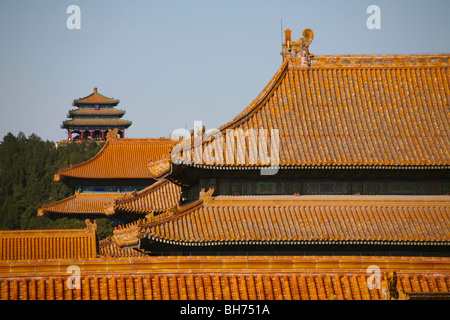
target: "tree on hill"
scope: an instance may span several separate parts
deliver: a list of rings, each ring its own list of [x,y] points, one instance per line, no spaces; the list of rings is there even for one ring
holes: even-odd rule
[[[11,133],[6,134],[0,144],[0,230],[11,230],[81,228],[85,227],[85,222],[75,218],[65,218],[53,220],[47,217],[37,217],[37,210],[45,203],[61,200],[73,194],[74,190],[63,183],[53,182],[53,176],[59,169],[88,160],[97,154],[105,143],[98,144],[94,142],[70,143],[58,146],[52,141],[44,141],[34,133],[27,138],[21,131],[16,137]],[[112,233],[112,225],[108,219],[97,219],[99,238],[103,238]]]

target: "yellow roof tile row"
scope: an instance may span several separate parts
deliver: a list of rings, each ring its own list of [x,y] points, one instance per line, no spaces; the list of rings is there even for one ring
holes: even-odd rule
[[[172,244],[185,245],[261,244],[266,243],[292,244],[333,243],[370,243],[374,244],[389,243],[403,244],[420,242],[450,244],[450,196],[404,196],[395,198],[387,196],[328,196],[243,197],[220,196],[208,203],[198,201],[184,208],[162,214],[140,222],[140,231],[136,233],[137,226],[133,225],[133,234],[140,237],[145,236],[153,240]],[[127,238],[126,242],[133,243],[124,229],[115,236],[119,243],[121,238]]]
[[[6,231],[0,231],[0,261],[22,261],[45,260],[75,260],[96,258],[98,253],[96,233],[96,225],[87,221],[88,227],[85,229],[66,229],[44,230],[28,230]]]
[[[106,206],[105,210],[109,214],[121,212],[144,213],[165,212],[179,203],[181,195],[181,187],[180,187],[169,181],[164,179],[154,183],[148,187],[133,195],[122,199],[118,199]]]
[[[80,288],[70,289],[66,286],[69,275],[65,273],[69,263],[57,264],[45,262],[33,265],[35,274],[28,272],[22,274],[20,270],[29,270],[26,266],[19,264],[9,267],[0,263],[0,300],[246,300],[385,300],[383,276],[385,272],[390,273],[397,268],[397,281],[395,286],[397,293],[407,293],[411,296],[415,295],[449,295],[450,277],[448,266],[448,258],[406,257],[373,257],[357,256],[335,257],[272,257],[194,256],[192,257],[165,257],[137,258],[132,261],[122,259],[110,260],[87,261],[79,263],[80,271]],[[364,266],[380,265],[380,287],[368,287],[369,274]],[[291,267],[303,264],[312,265],[308,268]],[[245,265],[245,272],[238,266]],[[1,270],[18,270],[14,272]]]
[[[125,193],[76,193],[76,194],[65,199],[55,202],[43,205],[38,211],[38,215],[41,216],[54,213],[59,214],[104,214],[104,206],[109,203],[113,202],[115,199],[124,197]]]
[[[55,181],[59,181],[64,178],[104,179],[113,178],[115,179],[126,178],[130,179],[135,178],[151,178],[147,166],[148,162],[154,161],[167,154],[175,142],[170,139],[159,138],[154,139],[124,139],[108,140],[100,152],[88,161],[62,169],[55,175]]]

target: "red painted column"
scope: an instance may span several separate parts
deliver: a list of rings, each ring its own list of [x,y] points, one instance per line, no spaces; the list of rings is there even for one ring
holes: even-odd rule
[[[81,140],[84,141],[84,131],[85,130],[81,131]]]
[[[90,130],[90,136],[92,140],[93,138],[93,130]]]
[[[122,138],[125,138],[125,132],[126,131],[122,130]]]
[[[105,130],[102,130],[102,140],[105,140]]]
[[[69,135],[68,136],[69,140],[72,140],[72,130],[69,130]]]

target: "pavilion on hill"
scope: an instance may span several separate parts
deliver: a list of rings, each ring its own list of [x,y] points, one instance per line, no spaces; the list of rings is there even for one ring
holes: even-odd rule
[[[114,109],[119,104],[120,100],[116,100],[105,96],[97,92],[96,86],[93,93],[88,96],[76,100],[71,104],[78,109],[70,110],[67,116],[70,119],[63,122],[61,128],[66,129],[68,133],[68,141],[82,141],[87,140],[102,141],[106,141],[106,136],[109,130],[116,130],[120,138],[125,138],[125,131],[132,123],[131,121],[123,120],[124,110]]]

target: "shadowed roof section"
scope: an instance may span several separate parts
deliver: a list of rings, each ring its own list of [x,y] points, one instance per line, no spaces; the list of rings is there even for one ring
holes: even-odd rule
[[[163,179],[154,183],[148,187],[142,190],[137,193],[128,195],[122,198],[116,198],[113,202],[106,204],[104,210],[106,214],[110,215],[118,213],[133,213],[146,214],[156,212],[164,212],[175,206],[180,202],[181,192],[181,187],[167,180]]]
[[[237,196],[219,196],[210,201],[199,200],[190,204],[147,219],[131,225],[127,228],[115,231],[115,238],[118,244],[125,247],[137,245],[140,238],[146,237],[152,240],[177,245],[222,245],[293,244],[297,245],[316,244],[408,244],[422,243],[450,245],[450,196]]]
[[[201,142],[197,136],[193,145],[188,138],[173,149],[178,150],[179,159],[187,160],[186,154],[182,154],[184,142],[192,146],[190,158],[181,165],[220,169],[254,168],[267,166],[258,154],[249,152],[251,143],[248,136],[250,130],[266,129],[267,145],[261,149],[271,158],[271,143],[279,138],[277,163],[270,162],[283,168],[351,167],[384,168],[394,167],[447,168],[450,164],[450,119],[448,110],[450,91],[450,55],[446,54],[427,55],[318,56],[312,59],[310,67],[298,66],[294,60],[286,59],[264,89],[253,102],[231,121],[218,128],[224,139],[207,136]],[[167,164],[155,163],[150,172],[156,177],[163,177],[170,171],[169,158]],[[238,148],[239,139],[245,142],[243,151]],[[238,138],[227,135],[227,130],[233,132]],[[227,148],[234,140],[234,147]],[[198,143],[202,148],[194,148]]]
[[[170,139],[162,138],[135,139],[130,138],[125,139],[114,139],[108,140],[96,156],[82,163],[62,169],[53,177],[56,182],[66,178],[114,179],[127,178],[129,179],[151,178],[148,169],[148,162],[156,160],[167,154],[175,142]]]

